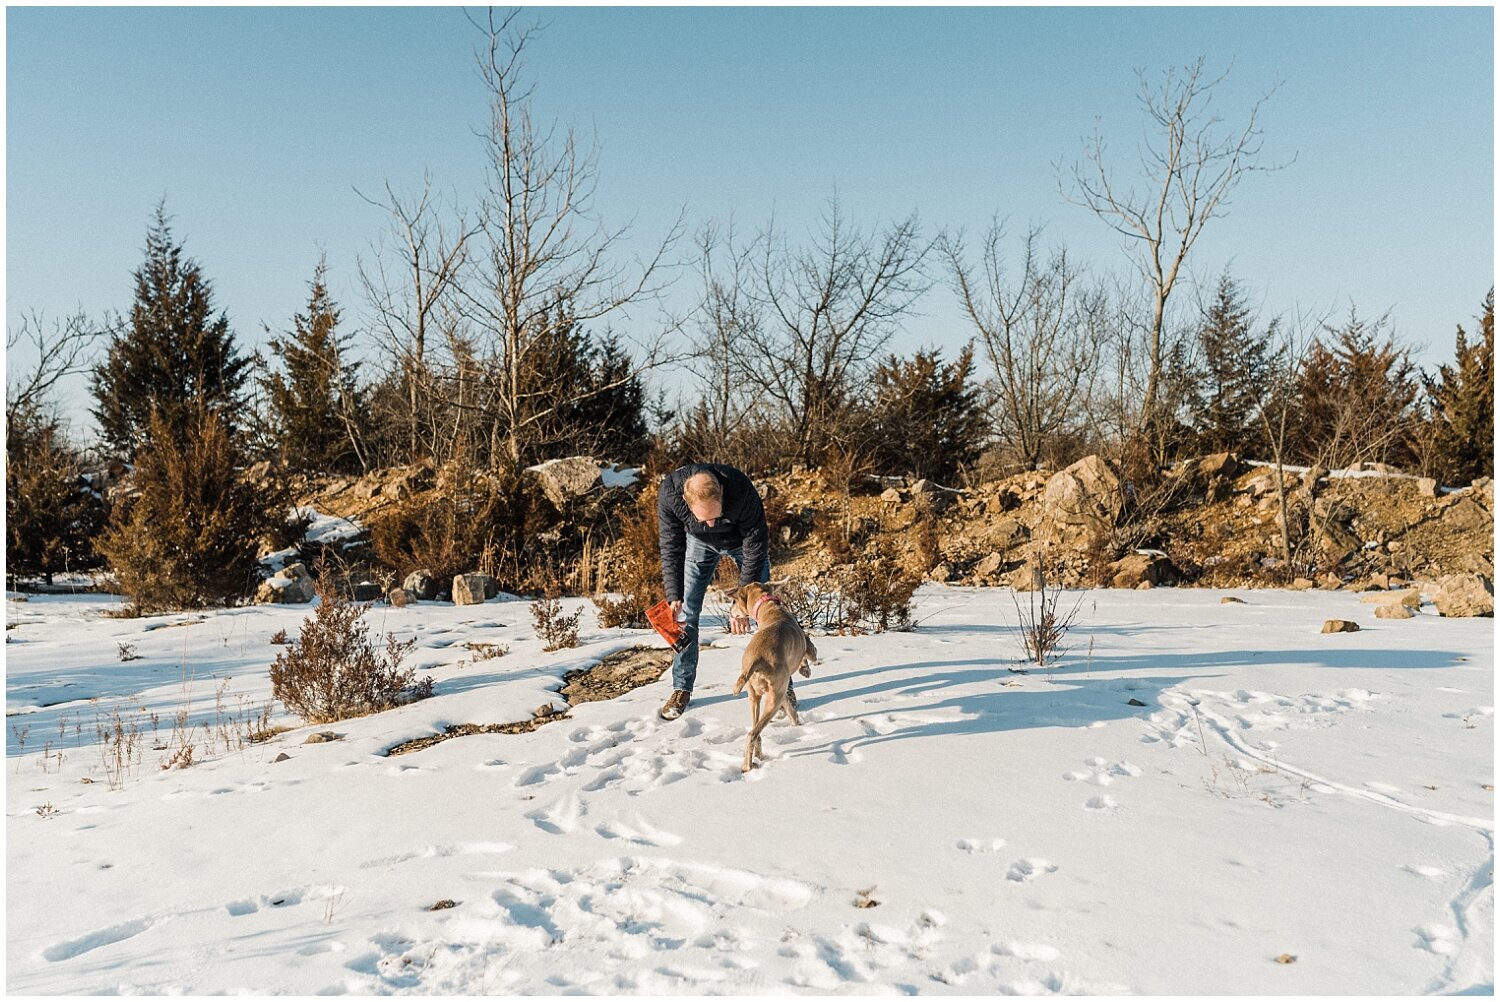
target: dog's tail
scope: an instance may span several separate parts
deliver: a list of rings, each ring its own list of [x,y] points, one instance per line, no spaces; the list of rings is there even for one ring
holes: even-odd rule
[[[733,691],[735,695],[740,694],[750,677],[758,668],[768,671],[773,667],[763,657],[758,657],[750,663],[746,665],[737,679]]]

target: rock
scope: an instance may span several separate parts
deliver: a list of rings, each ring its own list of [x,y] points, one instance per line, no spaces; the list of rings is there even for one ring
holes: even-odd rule
[[[1291,583],[1291,588],[1295,590],[1309,590],[1317,587],[1317,583],[1304,577],[1298,577]]]
[[[273,761],[274,764],[290,760],[291,756],[284,752],[280,752]]]
[[[1016,591],[1028,592],[1042,590],[1045,586],[1045,577],[1040,568],[1030,563],[1026,563],[1014,570],[1006,580],[1006,584]]]
[[[431,601],[436,599],[439,593],[439,587],[438,583],[429,570],[421,569],[412,572],[405,578],[401,587],[407,594],[411,600],[420,601]]]
[[[1149,587],[1177,582],[1180,578],[1177,568],[1163,555],[1134,553],[1108,565],[1111,576],[1111,588],[1139,588],[1143,584]]]
[[[920,508],[935,512],[939,512],[951,505],[955,498],[956,493],[928,479],[920,479],[911,488],[912,503]]]
[[[1005,557],[1001,552],[997,551],[991,553],[979,561],[974,568],[973,573],[976,578],[988,578],[997,572],[1005,562]]]
[[[590,457],[577,456],[551,460],[527,469],[539,482],[543,491],[557,509],[562,510],[571,502],[598,487],[602,482],[599,465]]]
[[[1442,510],[1441,520],[1444,530],[1457,534],[1493,534],[1494,519],[1481,504],[1469,497],[1460,497]]]
[[[1041,497],[1051,519],[1060,524],[1086,527],[1091,532],[1108,529],[1123,510],[1125,498],[1120,477],[1106,460],[1096,455],[1091,455],[1074,463],[1048,479]]]
[[[952,570],[949,564],[945,563],[941,563],[932,569],[927,575],[928,579],[936,582],[945,583],[953,579],[953,575]]]
[[[1457,618],[1476,617],[1492,617],[1494,613],[1492,582],[1479,574],[1458,574],[1442,578],[1437,583],[1437,590],[1432,599],[1440,616]]]
[[[1377,619],[1408,619],[1413,618],[1415,614],[1412,609],[1402,603],[1378,605],[1374,612]]]
[[[1365,593],[1360,596],[1360,602],[1381,607],[1391,605],[1398,605],[1414,609],[1420,608],[1421,602],[1420,592],[1414,589],[1403,591],[1390,591]]]
[[[882,492],[880,496],[881,500],[886,503],[892,505],[899,505],[902,500],[901,492],[896,487],[891,487]]]
[[[386,473],[378,489],[381,495],[392,500],[402,500],[424,489],[432,483],[434,474],[430,467],[423,465],[415,465],[406,467],[398,467]]]
[[[1375,472],[1387,475],[1400,475],[1402,471],[1392,465],[1380,462],[1366,461],[1361,464],[1361,468],[1365,471]]]
[[[498,586],[494,578],[486,574],[462,574],[454,576],[452,584],[452,597],[455,605],[469,605],[480,604],[498,594]]]
[[[1360,628],[1357,623],[1350,621],[1333,619],[1325,622],[1321,632],[1325,634],[1358,632]]]
[[[304,743],[309,744],[327,743],[340,740],[343,736],[331,731],[324,731],[309,734]]]
[[[311,575],[302,563],[293,563],[260,583],[253,601],[258,604],[297,604],[309,602],[316,596],[316,585]]]
[[[1421,478],[1417,481],[1417,485],[1419,496],[1426,498],[1436,498],[1438,485],[1436,480],[1432,478]]]
[[[1232,596],[1225,596],[1221,598],[1221,604],[1247,604],[1245,600]]]
[[[1150,590],[1155,587],[1150,581],[1142,581],[1137,585],[1135,586],[1135,590]]]
[[[1252,498],[1261,498],[1275,493],[1277,481],[1275,473],[1262,473],[1249,481],[1244,488]]]
[[[403,608],[415,601],[411,596],[409,592],[402,588],[396,588],[391,590],[387,597],[390,604],[397,608]]]
[[[1242,462],[1233,453],[1223,452],[1204,457],[1198,461],[1197,467],[1198,471],[1206,480],[1211,482],[1217,479],[1226,479],[1233,480],[1242,474],[1246,468]]]

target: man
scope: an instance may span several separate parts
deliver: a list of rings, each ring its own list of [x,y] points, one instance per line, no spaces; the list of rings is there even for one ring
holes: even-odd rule
[[[665,595],[684,626],[689,642],[675,657],[672,666],[673,692],[659,713],[664,720],[678,719],[688,706],[697,674],[699,621],[703,602],[722,556],[728,554],[740,568],[740,584],[770,581],[766,516],[758,493],[745,473],[723,464],[689,464],[668,474],[661,485],[658,502],[659,545]],[[750,622],[747,617],[731,616],[730,627],[732,634],[747,634]]]

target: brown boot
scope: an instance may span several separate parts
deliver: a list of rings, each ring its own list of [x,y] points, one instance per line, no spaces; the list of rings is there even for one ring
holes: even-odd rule
[[[680,717],[689,705],[692,696],[687,690],[674,690],[659,712],[659,716],[665,720],[674,720]]]

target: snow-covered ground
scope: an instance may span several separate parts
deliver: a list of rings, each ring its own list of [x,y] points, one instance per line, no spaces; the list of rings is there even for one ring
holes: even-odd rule
[[[436,679],[436,698],[368,718],[294,730],[239,749],[229,733],[270,699],[271,634],[296,631],[307,608],[263,607],[140,619],[107,619],[108,596],[40,596],[8,604],[7,663],[7,989],[13,993],[1153,993],[1490,993],[1493,988],[1493,620],[1379,620],[1350,593],[1236,592],[1247,604],[1222,604],[1220,591],[1097,592],[1084,597],[1069,656],[1053,668],[1015,676],[1014,608],[1008,591],[924,587],[915,632],[818,640],[823,662],[799,688],[805,725],[768,728],[765,767],[740,775],[748,709],[730,693],[744,639],[724,636],[703,656],[696,702],[680,722],[657,719],[667,679],[527,733],[464,736],[397,758],[383,750],[453,723],[513,722],[554,699],[562,673],[651,635],[597,628],[587,607],[581,649],[543,654],[524,601],[372,609],[372,627],[419,640],[412,658]],[[141,763],[119,776],[96,732],[117,713],[122,734],[140,730]],[[163,771],[180,710],[194,733],[196,765]],[[1357,620],[1361,633],[1321,635],[1326,618]],[[482,660],[465,643],[508,645],[505,656]],[[336,742],[304,744],[318,730],[342,735]]]

